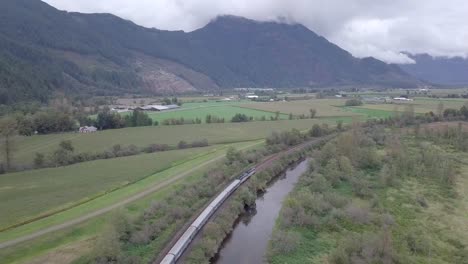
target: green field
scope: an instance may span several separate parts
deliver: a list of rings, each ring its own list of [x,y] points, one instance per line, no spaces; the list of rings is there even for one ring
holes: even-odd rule
[[[195,159],[198,155],[208,153],[222,146],[187,149],[148,154],[119,158],[81,163],[65,167],[35,170],[7,174],[0,176],[0,200],[9,202],[0,203],[0,229],[4,228],[46,213],[68,207],[107,191],[121,187],[168,168],[189,159]]]
[[[458,109],[465,104],[468,103],[468,99],[443,99],[421,98],[417,98],[412,102],[403,102],[392,104],[366,104],[362,106],[356,107],[359,108],[386,111],[393,112],[397,111],[401,112],[405,111],[406,105],[413,105],[414,107],[415,113],[427,113],[431,111],[437,114],[438,107],[441,102],[445,109],[450,108]]]
[[[27,137],[18,137],[16,141],[16,150],[14,154],[14,161],[18,164],[32,164],[36,152],[48,154],[58,148],[59,143],[63,140],[70,140],[75,148],[75,153],[86,152],[100,152],[108,150],[115,144],[119,144],[126,146],[133,144],[139,147],[143,147],[152,144],[168,144],[174,146],[181,140],[189,142],[203,139],[207,139],[210,144],[229,143],[260,139],[269,135],[274,131],[283,131],[295,128],[302,130],[309,129],[316,123],[324,123],[335,124],[337,119],[315,119],[311,120],[288,120],[257,122],[191,125],[173,126],[144,127],[107,130],[91,134],[65,133],[60,134],[42,135]]]
[[[51,225],[51,222],[62,222],[68,219],[72,219],[98,207],[107,204],[112,204],[124,197],[153,185],[153,181],[156,179],[168,178],[185,171],[192,170],[186,177],[168,186],[141,199],[131,203],[117,210],[91,219],[85,222],[72,227],[44,235],[39,238],[19,244],[18,245],[0,250],[0,258],[3,263],[58,263],[69,263],[75,259],[87,253],[94,247],[96,238],[101,232],[105,231],[115,218],[117,213],[119,215],[135,216],[141,214],[141,211],[149,207],[151,203],[164,199],[175,191],[181,189],[181,184],[196,181],[201,178],[204,173],[210,169],[217,166],[217,162],[206,163],[225,154],[225,148],[207,156],[201,157],[156,174],[134,185],[123,189],[92,202],[56,215],[50,218],[46,221],[42,221],[9,231],[0,233],[0,241],[4,241],[10,239],[39,230]],[[255,144],[250,143],[246,144],[236,144],[235,147],[239,149],[255,146]],[[161,237],[160,240],[163,241],[168,237]]]
[[[200,169],[218,160],[224,156],[229,145],[212,150],[204,153],[207,155],[198,155],[187,161],[173,166],[151,175],[143,175],[141,179],[131,184],[123,186],[94,199],[66,210],[54,214],[50,216],[16,228],[0,232],[0,242],[6,241],[36,232],[36,231],[74,219],[83,215],[114,204],[126,198],[139,193],[166,180],[169,180],[175,176],[189,172],[185,177],[189,177],[192,171]],[[238,149],[244,149],[258,146],[262,141],[242,143],[231,144]],[[44,199],[38,203],[48,203]],[[73,188],[73,185],[69,185],[68,188]],[[71,169],[68,173],[74,173]],[[13,198],[18,195],[12,194]],[[92,185],[92,181],[87,183]]]
[[[213,115],[219,118],[224,118],[226,122],[230,122],[233,116],[237,114],[244,114],[255,119],[259,119],[263,117],[270,120],[270,117],[275,117],[275,112],[270,112],[252,109],[238,107],[235,105],[231,105],[223,103],[219,105],[221,103],[214,103],[210,106],[211,105],[204,103],[206,104],[200,104],[201,106],[197,107],[198,104],[191,104],[190,106],[186,106],[181,109],[164,112],[148,112],[149,116],[154,120],[152,121],[157,121],[160,123],[167,119],[178,119],[183,118],[187,120],[194,120],[197,118],[201,119],[204,124],[207,115]],[[280,119],[287,119],[289,115],[284,114],[280,115]]]
[[[317,111],[316,116],[319,117],[343,117],[358,116],[358,115],[348,111],[344,110],[340,107],[345,105],[345,99],[312,99],[310,100],[296,101],[276,102],[254,103],[242,105],[242,107],[253,109],[272,112],[280,111],[282,113],[287,114],[291,113],[294,115],[310,115],[310,109],[314,109]]]

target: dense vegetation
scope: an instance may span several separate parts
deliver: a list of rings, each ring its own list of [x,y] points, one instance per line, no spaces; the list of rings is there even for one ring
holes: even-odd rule
[[[315,152],[309,170],[302,178],[283,206],[276,230],[270,244],[269,259],[270,263],[334,263],[338,264],[365,263],[426,263],[435,261],[439,263],[465,263],[468,255],[466,236],[450,230],[446,219],[437,218],[444,216],[448,218],[457,217],[457,165],[451,153],[442,147],[427,141],[425,136],[400,136],[393,130],[391,134],[383,127],[375,126],[363,129],[357,128],[343,134],[327,144],[319,151]],[[451,209],[441,209],[445,206]]]

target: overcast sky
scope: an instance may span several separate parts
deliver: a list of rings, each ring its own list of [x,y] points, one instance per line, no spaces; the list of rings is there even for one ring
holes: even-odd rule
[[[321,0],[44,0],[58,9],[90,13],[99,12],[111,13],[130,20],[141,25],[160,29],[192,31],[203,26],[218,15],[231,14],[258,20],[274,20],[281,16],[289,21],[300,23],[359,57],[373,56],[387,62],[408,63],[412,61],[398,51],[409,51],[413,53],[428,53],[435,56],[468,56],[468,1],[464,0],[325,0]]]

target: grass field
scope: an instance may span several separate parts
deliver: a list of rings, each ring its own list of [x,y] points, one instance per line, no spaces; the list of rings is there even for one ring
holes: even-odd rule
[[[0,250],[0,258],[3,263],[10,263],[14,264],[25,263],[31,264],[48,263],[55,263],[57,264],[68,263],[88,252],[94,247],[96,237],[112,223],[112,219],[121,214],[133,216],[138,215],[154,201],[162,200],[175,190],[180,189],[183,182],[192,182],[198,179],[208,170],[216,165],[216,162],[196,169],[185,178],[163,189],[135,202],[131,203],[116,211],[99,216],[76,226],[48,234],[36,239],[11,247]],[[219,151],[208,157],[200,158],[195,161],[179,165],[165,172],[158,173],[159,177],[170,177],[181,171],[194,167],[208,160],[224,154]],[[8,236],[15,237],[22,231],[18,230],[14,232],[4,233],[0,233],[0,242]],[[253,145],[240,144],[236,144],[236,148],[242,148]],[[150,182],[146,181],[139,185],[141,189]],[[36,228],[40,228],[46,224],[42,223]],[[73,211],[67,213],[73,216]],[[65,218],[65,215],[58,218]],[[83,213],[87,209],[82,209]]]
[[[311,100],[298,101],[280,102],[274,102],[256,103],[246,104],[242,105],[242,107],[259,110],[273,112],[279,111],[282,113],[287,114],[291,113],[294,115],[302,115],[300,114],[309,115],[310,113],[310,109],[315,109],[317,112],[316,117],[342,117],[359,116],[357,114],[344,110],[340,107],[345,105],[345,99],[313,99]]]
[[[195,158],[201,154],[208,153],[222,146],[217,146],[171,151],[105,160],[99,160],[77,164],[65,167],[45,169],[6,174],[0,177],[0,200],[9,202],[0,204],[0,229],[46,213],[68,207],[107,191],[121,187],[168,168],[187,160]]]
[[[416,98],[416,100],[412,102],[393,104],[367,104],[362,106],[356,107],[358,108],[376,110],[386,111],[393,112],[397,111],[402,112],[405,110],[406,106],[410,104],[414,106],[415,113],[426,113],[432,111],[437,114],[438,106],[441,101],[445,109],[450,108],[458,109],[466,103],[468,103],[468,99],[440,99],[442,100],[437,99],[427,98]]]
[[[283,131],[295,128],[302,130],[311,128],[313,124],[320,123],[336,124],[336,119],[314,119],[312,120],[288,120],[257,122],[191,125],[147,127],[129,128],[103,131],[97,133],[89,134],[68,133],[45,135],[40,135],[28,137],[18,137],[16,141],[16,150],[14,154],[14,159],[15,163],[28,164],[32,163],[36,152],[45,153],[50,153],[58,148],[59,143],[63,140],[71,140],[76,152],[101,152],[109,149],[116,144],[127,146],[132,144],[141,147],[156,143],[163,144],[175,145],[182,140],[189,142],[197,140],[206,139],[212,144],[239,142],[264,138],[269,135],[274,131]],[[3,158],[0,153],[1,160]]]
[[[200,155],[191,160],[174,166],[160,172],[158,172],[133,183],[122,187],[105,194],[97,198],[64,211],[54,214],[50,216],[16,228],[0,232],[0,242],[6,241],[30,234],[43,229],[74,219],[83,215],[114,204],[126,198],[139,193],[144,190],[156,185],[160,182],[168,179],[182,173],[195,169],[199,166],[205,166],[217,160],[225,155],[228,146],[217,148],[216,151],[209,152],[205,155]],[[231,144],[238,149],[243,149],[253,147],[262,143],[261,141]],[[87,184],[93,184],[92,181]]]
[[[164,112],[152,112],[148,113],[151,118],[155,121],[161,122],[167,119],[178,119],[183,118],[187,120],[194,120],[197,118],[201,119],[204,124],[205,122],[205,117],[208,115],[213,115],[219,118],[224,118],[226,122],[230,122],[233,116],[237,114],[244,114],[255,119],[259,119],[264,116],[266,119],[270,119],[270,117],[274,117],[276,113],[270,112],[245,108],[238,107],[234,105],[224,104],[217,106],[208,106],[204,103],[203,106],[198,107],[194,106],[191,108],[186,107],[179,110],[176,110]],[[280,115],[280,119],[287,119],[289,115],[284,114]]]

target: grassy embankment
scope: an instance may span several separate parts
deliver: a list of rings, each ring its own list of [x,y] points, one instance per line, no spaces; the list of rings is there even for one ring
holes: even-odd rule
[[[445,144],[437,146],[424,139],[406,136],[400,140],[392,139],[388,133],[386,140],[381,131],[370,134],[373,139],[377,139],[377,145],[365,137],[354,138],[360,143],[353,145],[350,135],[326,146],[315,156],[317,161],[301,179],[298,185],[284,204],[271,242],[268,256],[270,263],[355,263],[354,261],[366,263],[435,263],[464,263],[468,258],[468,219],[466,214],[468,207],[468,155]],[[455,163],[456,158],[461,162]]]

